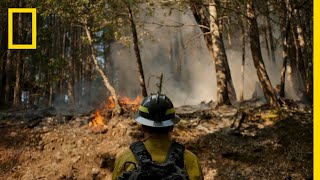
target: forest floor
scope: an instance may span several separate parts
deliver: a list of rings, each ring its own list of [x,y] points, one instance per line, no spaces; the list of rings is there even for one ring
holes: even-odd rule
[[[188,149],[195,153],[199,158],[204,175],[206,180],[219,179],[312,179],[313,167],[313,113],[311,108],[289,108],[273,111],[263,108],[254,108],[241,113],[234,107],[223,107],[216,109],[210,109],[193,112],[182,115],[182,121],[177,125],[172,134],[173,139],[184,143]],[[106,117],[107,131],[95,132],[88,125],[88,121],[83,117],[76,117],[69,121],[61,122],[55,121],[56,117],[44,117],[39,124],[34,125],[17,119],[0,119],[0,179],[107,179],[111,179],[114,161],[117,154],[127,148],[131,142],[143,138],[139,125],[129,116],[122,116],[110,119]]]

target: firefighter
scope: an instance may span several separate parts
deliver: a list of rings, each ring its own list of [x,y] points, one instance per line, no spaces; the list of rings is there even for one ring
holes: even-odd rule
[[[164,162],[169,149],[173,141],[170,138],[170,133],[173,129],[174,125],[178,123],[180,119],[175,113],[175,109],[170,99],[164,94],[157,93],[150,95],[143,100],[139,108],[138,112],[138,116],[135,120],[142,125],[142,127],[145,139],[143,143],[146,149],[150,153],[152,160],[158,163],[162,163]],[[120,177],[121,177],[124,172],[127,172],[136,167],[132,164],[127,165],[126,161],[127,162],[132,162],[137,163],[134,154],[129,148],[117,156],[115,163],[114,168],[112,179],[115,180]],[[188,175],[190,180],[203,180],[203,177],[200,165],[197,156],[190,151],[185,149],[183,153],[184,164],[184,168]]]

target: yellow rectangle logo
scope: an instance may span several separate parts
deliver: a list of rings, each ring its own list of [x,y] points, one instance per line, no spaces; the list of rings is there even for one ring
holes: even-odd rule
[[[36,49],[37,45],[37,26],[36,28],[37,22],[37,13],[36,8],[8,8],[8,49]],[[31,13],[32,15],[32,43],[30,44],[13,44],[13,13]]]

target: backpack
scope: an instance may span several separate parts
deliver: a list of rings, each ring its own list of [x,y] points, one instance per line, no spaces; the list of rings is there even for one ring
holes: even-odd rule
[[[132,144],[130,148],[134,155],[138,163],[138,165],[132,162],[126,162],[124,165],[124,169],[127,164],[134,164],[135,168],[129,171],[124,172],[122,176],[117,179],[119,180],[189,180],[188,175],[184,168],[184,160],[183,156],[185,147],[181,144],[176,142],[173,142],[169,149],[164,163],[156,163],[152,161],[152,157],[146,149],[142,141],[139,141]]]

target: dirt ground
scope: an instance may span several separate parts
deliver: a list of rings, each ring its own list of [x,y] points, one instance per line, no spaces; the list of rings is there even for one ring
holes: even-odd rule
[[[172,134],[173,139],[184,143],[188,149],[194,152],[199,158],[206,180],[219,179],[312,179],[313,165],[313,122],[312,109],[295,109],[276,111],[271,111],[267,109],[261,109],[250,112],[243,119],[243,123],[236,119],[237,109],[230,107],[224,107],[219,109],[209,110],[195,117],[183,117],[181,122],[177,126]],[[111,179],[114,161],[117,154],[127,148],[131,142],[143,138],[139,125],[130,117],[121,116],[113,119],[105,118],[107,125],[107,132],[95,132],[88,127],[88,121],[83,117],[76,117],[69,121],[61,122],[56,120],[56,117],[47,117],[35,126],[26,125],[23,121],[18,119],[10,120],[6,119],[0,120],[0,179],[107,179]]]

